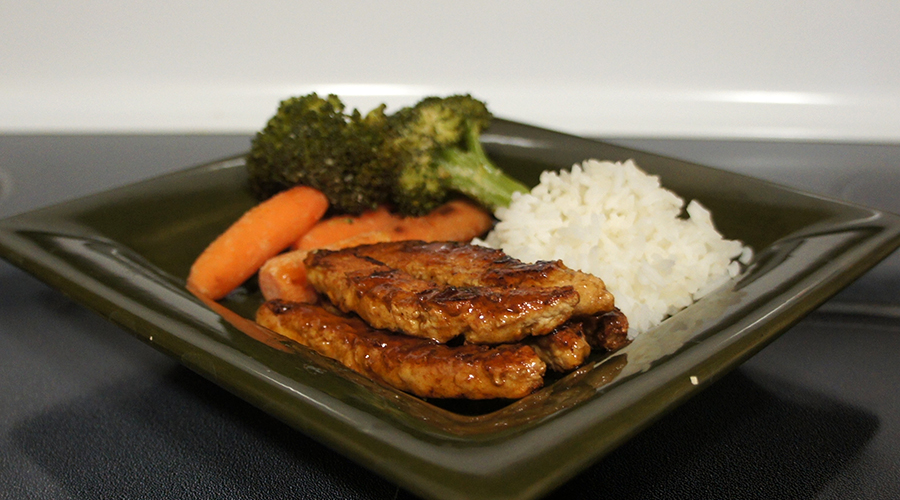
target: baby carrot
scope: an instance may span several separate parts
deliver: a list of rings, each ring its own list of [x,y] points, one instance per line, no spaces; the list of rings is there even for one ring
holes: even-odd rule
[[[321,221],[299,238],[294,247],[300,249],[308,249],[325,248],[330,245],[363,233],[383,229],[396,220],[397,216],[391,214],[387,207],[382,205],[376,209],[368,211],[356,216],[339,215]]]
[[[487,231],[493,223],[490,213],[469,201],[461,200],[453,200],[420,217],[406,217],[391,213],[384,207],[356,216],[338,216],[320,222],[300,238],[294,246],[295,249],[341,248],[349,246],[346,242],[366,233],[384,233],[386,239],[377,239],[371,242],[406,240],[414,239],[428,241],[467,241]]]
[[[192,265],[187,282],[189,288],[195,292],[216,300],[222,298],[254,274],[265,261],[276,255],[289,246],[318,222],[329,207],[327,198],[318,190],[305,186],[298,186],[279,193],[250,209],[209,245]]]
[[[317,299],[317,291],[308,283],[304,260],[308,254],[309,250],[293,250],[275,256],[266,261],[259,270],[258,279],[260,290],[264,298],[268,300],[277,299],[293,302],[315,303]]]
[[[467,241],[482,234],[492,227],[493,221],[491,214],[473,203],[463,200],[455,200],[444,204],[422,217],[412,217],[400,218],[388,231],[392,232],[391,241],[410,240],[435,241]]]

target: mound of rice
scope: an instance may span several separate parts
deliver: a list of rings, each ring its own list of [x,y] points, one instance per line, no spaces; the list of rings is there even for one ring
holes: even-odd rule
[[[647,330],[740,273],[740,263],[749,260],[750,250],[739,241],[727,240],[714,228],[709,211],[693,200],[685,206],[683,199],[661,186],[658,178],[642,171],[631,160],[621,163],[588,160],[572,167],[570,171],[543,172],[538,185],[529,193],[515,195],[509,207],[498,209],[495,214],[499,221],[481,244],[497,248],[522,261],[561,260],[568,266],[600,277],[615,297],[617,306],[629,318],[631,337]]]

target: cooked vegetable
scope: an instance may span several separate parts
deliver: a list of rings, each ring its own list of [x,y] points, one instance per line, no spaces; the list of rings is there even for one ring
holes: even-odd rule
[[[485,153],[480,143],[481,132],[491,123],[492,116],[483,102],[466,95],[457,95],[444,98],[433,97],[425,98],[413,107],[405,108],[390,117],[391,136],[385,143],[385,148],[397,163],[398,172],[391,199],[402,214],[421,215],[427,213],[446,201],[454,191],[464,194],[490,209],[508,205],[513,192],[529,190],[522,183],[510,177],[492,163]]]
[[[262,198],[297,184],[311,186],[324,192],[330,201],[333,213],[357,215],[389,202],[402,215],[423,215],[449,200],[454,193],[462,193],[489,209],[507,205],[514,191],[527,191],[526,187],[497,168],[486,155],[480,143],[480,135],[493,119],[483,102],[466,95],[457,95],[444,98],[429,97],[392,115],[386,115],[384,104],[363,116],[356,110],[347,114],[343,103],[335,94],[322,98],[314,94],[284,100],[264,129],[255,136],[247,162],[252,187]]]
[[[282,100],[276,113],[253,139],[247,163],[251,186],[258,195],[264,198],[296,185],[306,185],[321,191],[326,195],[334,212],[356,214],[375,208],[387,201],[393,183],[395,167],[391,160],[381,156],[388,125],[383,106],[374,109],[364,117],[356,109],[347,115],[344,105],[336,95],[329,95],[323,98],[313,94]]]
[[[310,250],[292,250],[275,256],[267,260],[261,267],[258,274],[258,282],[262,296],[268,300],[276,298],[289,302],[316,303],[318,296],[316,291],[308,282],[304,260]]]
[[[195,292],[216,300],[225,296],[253,275],[265,261],[287,248],[320,220],[328,208],[328,200],[322,192],[306,186],[296,186],[264,201],[247,211],[208,246],[191,266],[187,282],[189,288]]]
[[[463,200],[453,200],[438,207],[425,215],[417,217],[406,217],[390,212],[384,207],[356,216],[337,216],[321,221],[301,237],[294,248],[300,249],[335,248],[335,244],[345,246],[343,242],[355,237],[360,242],[359,236],[369,233],[384,233],[383,238],[369,238],[376,241],[422,240],[427,241],[466,241],[483,234],[492,227],[493,221],[491,214],[473,203]]]
[[[391,213],[387,206],[383,205],[375,209],[367,211],[357,216],[347,215],[339,215],[322,220],[306,233],[293,245],[295,249],[308,249],[325,248],[336,243],[353,237],[357,235],[373,231],[381,231],[397,221],[400,217]]]

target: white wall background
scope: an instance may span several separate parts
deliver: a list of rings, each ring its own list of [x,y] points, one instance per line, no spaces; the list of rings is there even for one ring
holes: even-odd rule
[[[581,134],[644,137],[731,137],[900,142],[900,4],[897,0],[621,1],[506,1],[458,0],[451,2],[330,0],[326,2],[254,0],[165,1],[81,0],[76,2],[0,0],[0,133],[75,132],[250,132],[262,126],[283,98],[312,91],[339,93],[349,105],[366,109],[384,100],[393,106],[411,103],[423,95],[468,92],[487,101],[496,115]]]

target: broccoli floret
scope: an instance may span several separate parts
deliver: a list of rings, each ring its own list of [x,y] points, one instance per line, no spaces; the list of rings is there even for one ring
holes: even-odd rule
[[[435,97],[425,98],[414,106],[402,109],[389,118],[392,136],[385,142],[385,148],[397,164],[397,178],[392,193],[392,199],[399,212],[408,215],[422,215],[432,210],[448,199],[454,191],[462,193],[492,210],[508,204],[514,191],[528,191],[526,186],[507,175],[492,163],[480,145],[480,133],[488,126],[493,118],[484,103],[465,94],[443,98]]]
[[[364,117],[356,110],[349,114],[345,113],[345,106],[336,95],[328,95],[325,99],[314,93],[301,97],[294,97],[281,102],[276,113],[253,139],[247,163],[251,187],[257,195],[264,198],[284,189],[300,184],[310,186],[320,190],[328,197],[332,212],[357,214],[387,202],[394,179],[395,168],[391,158],[385,158],[383,145],[388,129],[388,119],[382,106],[374,109]]]
[[[508,204],[514,191],[527,191],[526,187],[497,168],[484,153],[480,143],[480,135],[493,118],[484,103],[467,95],[427,98],[388,117],[383,104],[363,117],[357,110],[347,114],[343,103],[335,94],[322,98],[315,93],[283,101],[275,114],[253,140],[247,163],[251,186],[258,195],[265,197],[298,184],[307,185],[323,191],[330,201],[332,213],[356,214],[389,202],[403,215],[423,215],[445,202],[456,192],[468,196],[491,210]]]

